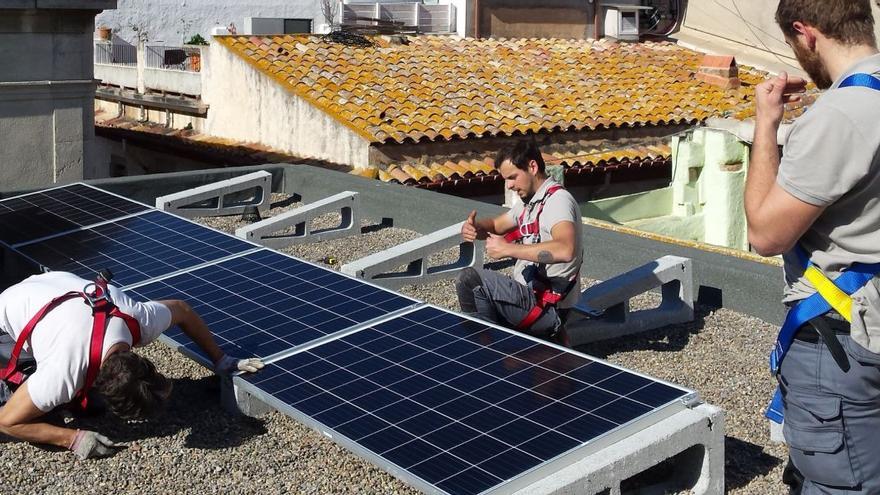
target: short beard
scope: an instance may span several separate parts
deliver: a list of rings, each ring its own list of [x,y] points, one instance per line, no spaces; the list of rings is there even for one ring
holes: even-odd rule
[[[801,66],[813,82],[819,89],[824,90],[830,88],[833,83],[827,69],[822,62],[818,55],[805,49],[795,42],[791,45],[796,58]]]

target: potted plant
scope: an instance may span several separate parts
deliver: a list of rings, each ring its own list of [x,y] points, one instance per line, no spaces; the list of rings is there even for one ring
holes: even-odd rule
[[[190,69],[195,72],[200,72],[200,49],[196,49],[190,54],[189,61],[190,65]],[[199,34],[194,34],[185,44],[190,45],[205,46],[209,43]]]
[[[98,39],[106,41],[110,41],[112,37],[112,28],[102,25],[97,28]]]

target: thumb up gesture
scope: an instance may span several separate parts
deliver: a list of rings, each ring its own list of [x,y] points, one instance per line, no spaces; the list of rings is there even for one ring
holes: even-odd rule
[[[461,233],[464,241],[469,242],[474,242],[477,238],[478,233],[476,223],[476,212],[474,209],[469,215],[462,225],[461,229]]]

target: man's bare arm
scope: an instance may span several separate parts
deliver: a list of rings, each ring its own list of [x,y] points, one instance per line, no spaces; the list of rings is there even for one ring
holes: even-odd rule
[[[73,441],[76,434],[76,430],[59,427],[44,422],[36,421],[45,414],[34,405],[29,394],[27,381],[20,386],[5,405],[0,408],[0,433],[2,433],[27,442],[52,445],[64,448],[68,448]]]
[[[533,244],[517,244],[509,243],[499,236],[491,236],[487,241],[487,248],[489,256],[496,259],[508,257],[546,264],[571,262],[576,256],[576,229],[574,223],[570,221],[560,221],[554,225],[551,230],[552,240]]]
[[[215,365],[217,364],[224,355],[224,353],[219,347],[209,329],[197,312],[193,310],[189,304],[181,300],[163,300],[159,302],[169,308],[172,314],[171,326],[178,325],[182,331],[205,352]]]

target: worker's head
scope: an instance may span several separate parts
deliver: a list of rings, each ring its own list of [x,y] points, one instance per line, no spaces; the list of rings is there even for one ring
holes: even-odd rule
[[[151,361],[130,351],[126,350],[113,353],[104,359],[94,385],[95,390],[103,396],[111,412],[123,419],[139,419],[148,417],[159,411],[170,397],[172,381],[158,372]]]
[[[495,157],[494,166],[505,180],[505,187],[516,192],[521,198],[526,199],[534,195],[537,190],[546,178],[545,171],[545,164],[541,153],[534,139],[518,141],[514,144],[501,149]]]
[[[833,84],[830,74],[821,57],[821,49],[829,44],[848,46],[877,46],[870,0],[780,0],[776,14],[776,20],[800,64],[819,89],[826,89]],[[834,56],[830,52],[826,56]]]

